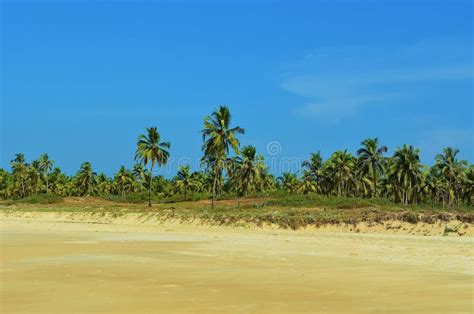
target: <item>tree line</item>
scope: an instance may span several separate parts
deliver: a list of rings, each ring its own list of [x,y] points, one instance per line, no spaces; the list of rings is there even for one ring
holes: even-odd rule
[[[135,156],[135,164],[131,170],[122,165],[112,178],[95,171],[89,162],[83,162],[76,174],[69,177],[45,154],[28,163],[22,153],[16,154],[11,163],[11,173],[0,168],[0,199],[20,198],[40,194],[55,194],[63,196],[91,196],[126,195],[136,193],[147,193],[150,207],[152,195],[164,197],[182,195],[186,201],[190,195],[197,193],[207,194],[212,200],[212,208],[218,195],[227,194],[246,196],[250,194],[280,189],[292,194],[304,194],[317,193],[323,195],[370,198],[386,198],[404,205],[426,203],[441,204],[445,207],[473,204],[474,165],[457,158],[459,150],[448,147],[436,156],[434,165],[430,167],[420,163],[420,149],[407,145],[397,148],[392,156],[386,156],[387,147],[380,144],[377,138],[370,138],[363,141],[355,156],[346,150],[334,152],[326,161],[319,152],[311,154],[309,159],[303,162],[301,174],[285,172],[280,178],[270,174],[262,154],[258,154],[256,148],[250,145],[241,147],[239,137],[246,131],[238,126],[232,126],[232,116],[227,106],[220,106],[209,116],[205,117],[202,131],[203,145],[202,169],[192,172],[189,166],[180,166],[175,177],[168,179],[160,175],[154,176],[155,171],[167,164],[170,154],[171,143],[162,140],[156,127],[147,128],[146,133],[139,136]]]

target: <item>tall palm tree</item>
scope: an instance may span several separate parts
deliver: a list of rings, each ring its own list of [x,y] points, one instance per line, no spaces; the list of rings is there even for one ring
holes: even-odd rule
[[[46,187],[46,194],[50,193],[49,192],[49,173],[52,169],[53,167],[54,161],[50,160],[48,154],[45,153],[39,157],[39,160],[45,181]]]
[[[247,197],[249,191],[255,190],[261,179],[262,161],[262,157],[256,153],[256,148],[252,146],[244,146],[241,152],[242,156],[237,166],[234,176],[234,183],[237,188]]]
[[[353,156],[345,150],[346,151],[335,151],[327,163],[326,169],[332,177],[337,188],[337,195],[340,196],[344,193],[347,195],[349,190],[350,183],[354,181],[354,167],[355,165]]]
[[[462,183],[463,187],[462,194],[463,199],[468,206],[472,205],[471,204],[474,199],[474,165],[470,165],[465,171],[465,174],[464,179]]]
[[[444,149],[442,154],[438,154],[435,158],[436,162],[436,166],[439,170],[448,183],[447,199],[449,206],[452,206],[457,194],[458,195],[460,182],[462,181],[462,177],[465,173],[467,162],[462,160],[460,162],[456,157],[460,150],[449,147]]]
[[[322,156],[320,152],[316,152],[318,153],[313,153],[310,155],[310,159],[305,161],[302,163],[302,167],[307,169],[308,173],[307,174],[312,176],[315,181],[319,181],[319,177],[321,176],[321,172],[323,165],[323,160]]]
[[[440,173],[437,167],[435,166],[431,167],[426,175],[426,179],[425,181],[424,188],[426,192],[429,196],[431,201],[432,207],[434,207],[434,204],[440,193],[442,191],[443,181],[441,177]]]
[[[27,172],[28,165],[26,163],[24,154],[20,153],[16,154],[15,153],[15,158],[11,161],[12,173],[14,180],[20,184],[20,196],[25,198],[26,194],[26,182],[28,173]]]
[[[222,176],[222,172],[225,167],[227,157],[231,149],[238,155],[240,143],[237,137],[238,134],[244,134],[245,130],[239,127],[230,127],[232,118],[229,108],[225,106],[220,106],[209,116],[205,117],[204,122],[204,127],[201,132],[203,137],[203,144],[202,149],[204,153],[203,161],[205,161],[212,170],[214,178],[212,190],[212,209],[215,206],[216,192],[217,185]]]
[[[143,163],[145,166],[150,165],[150,173],[148,191],[148,206],[151,207],[151,197],[153,170],[155,166],[159,167],[167,163],[170,155],[169,151],[171,144],[168,142],[161,142],[161,137],[157,130],[157,127],[146,127],[147,134],[143,134],[139,136],[137,143],[137,149],[135,155],[135,160]]]
[[[77,184],[79,189],[80,190],[82,195],[89,196],[91,192],[97,181],[97,173],[93,171],[91,164],[89,162],[85,162],[83,163],[82,163],[78,172],[76,175]]]
[[[410,198],[410,193],[413,194],[419,186],[422,166],[420,160],[419,149],[404,144],[402,148],[397,148],[393,157],[393,162],[391,165],[391,174],[397,184],[400,188],[402,193],[401,198],[403,204],[408,205]]]
[[[11,192],[9,188],[11,187],[11,174],[7,171],[4,169],[0,168],[0,198],[5,199],[11,197],[10,192]]]
[[[29,167],[30,179],[32,185],[32,189],[34,189],[37,196],[39,188],[40,187],[41,179],[41,173],[42,173],[40,161],[36,160],[35,160],[31,162],[31,166]]]
[[[381,146],[379,147],[377,138],[370,138],[365,140],[361,143],[364,147],[358,150],[357,152],[359,159],[361,168],[360,169],[363,174],[371,173],[373,182],[374,192],[374,196],[377,196],[377,177],[383,175],[383,154],[387,152],[387,146]]]

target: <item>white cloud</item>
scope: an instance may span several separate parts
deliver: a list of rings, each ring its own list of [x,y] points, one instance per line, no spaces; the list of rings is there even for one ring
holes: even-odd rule
[[[320,48],[309,53],[300,61],[287,65],[286,74],[281,84],[282,89],[307,99],[294,111],[301,116],[317,118],[325,121],[338,122],[355,114],[362,108],[369,105],[377,105],[403,96],[403,89],[395,93],[389,89],[398,83],[407,83],[463,79],[473,78],[472,46],[462,43],[425,40],[410,46],[400,47],[383,47],[369,46]]]

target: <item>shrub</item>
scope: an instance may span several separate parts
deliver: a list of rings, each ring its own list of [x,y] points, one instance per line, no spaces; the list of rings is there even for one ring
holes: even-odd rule
[[[54,194],[41,194],[37,195],[34,195],[19,199],[14,202],[16,203],[37,204],[51,204],[58,203],[63,201],[63,199],[61,196]]]
[[[418,221],[418,215],[412,212],[407,212],[402,215],[402,221],[408,222],[412,224],[416,224]]]

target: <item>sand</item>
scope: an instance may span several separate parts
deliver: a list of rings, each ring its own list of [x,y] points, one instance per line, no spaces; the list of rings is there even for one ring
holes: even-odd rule
[[[118,313],[317,313],[381,313],[470,313],[474,312],[474,237],[455,237],[344,233],[220,228],[209,228],[175,224],[134,225],[64,222],[45,219],[2,216],[0,222],[1,265],[0,312],[80,313],[89,312]]]

